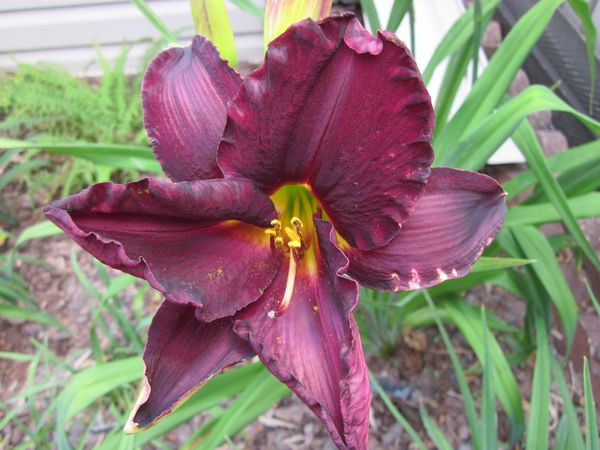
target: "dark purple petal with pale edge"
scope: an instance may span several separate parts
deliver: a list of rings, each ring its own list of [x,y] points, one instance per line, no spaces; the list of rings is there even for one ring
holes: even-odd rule
[[[399,224],[406,219],[423,191],[433,157],[430,141],[434,122],[431,102],[415,63],[406,47],[391,34],[381,33],[376,37],[369,35],[354,16],[327,18],[319,24],[309,20],[295,24],[269,45],[264,64],[245,78],[238,94],[229,105],[227,123],[217,158],[224,175],[245,177],[255,181],[265,192],[272,192],[283,184],[308,184],[338,231],[350,244],[362,249],[377,248],[389,242],[399,231]]]
[[[144,354],[145,370],[145,385],[140,398],[131,416],[127,431],[132,431],[149,426],[170,412],[213,376],[230,366],[253,357],[254,352],[247,342],[236,335],[232,329],[232,319],[228,318],[216,320],[208,323],[197,320],[194,313],[195,308],[191,305],[182,305],[164,301],[154,317],[148,333],[148,340]]]
[[[461,277],[467,274],[486,246],[490,244],[500,228],[503,221],[505,209],[505,193],[495,180],[479,173],[447,168],[433,168],[424,195],[396,238],[385,247],[370,251],[362,251],[347,247],[343,250],[350,260],[348,274],[362,284],[370,288],[388,290],[409,290],[430,287],[448,279]]]
[[[166,174],[175,181],[187,181],[223,177],[216,161],[216,152],[226,121],[226,104],[237,92],[241,83],[241,77],[221,59],[217,50],[209,40],[201,36],[195,36],[190,47],[182,48],[171,48],[160,53],[150,64],[145,74],[142,87],[142,103],[145,127],[152,142],[155,153]]]
[[[279,316],[271,318],[268,312],[277,308],[285,290],[287,271],[285,267],[281,268],[278,276],[267,290],[262,298],[241,312],[233,329],[243,338],[247,339],[262,361],[272,373],[291,388],[325,424],[338,448],[363,450],[368,448],[368,426],[370,395],[368,377],[358,330],[352,314],[358,303],[358,290],[355,282],[339,276],[340,271],[346,268],[347,260],[332,242],[334,238],[331,224],[315,219],[320,249],[317,253],[317,273],[313,274],[300,264],[291,302],[287,310]]]
[[[201,308],[198,317],[207,321],[230,315],[259,298],[276,274],[280,261],[272,252],[263,230],[276,215],[270,200],[247,180],[228,179],[174,183],[146,179],[124,185],[105,183],[94,185],[78,194],[52,204],[45,212],[49,219],[62,229],[77,243],[105,264],[147,280],[153,286],[174,302],[191,303]]]

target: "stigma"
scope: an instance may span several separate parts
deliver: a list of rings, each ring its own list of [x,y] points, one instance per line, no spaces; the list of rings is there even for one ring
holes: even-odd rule
[[[271,228],[265,230],[265,234],[269,236],[271,245],[273,249],[284,253],[289,258],[288,272],[284,294],[276,309],[271,310],[267,313],[268,317],[272,319],[281,315],[286,311],[290,304],[293,295],[298,263],[302,258],[303,254],[306,249],[302,233],[303,225],[302,221],[297,217],[293,217],[290,221],[291,228],[287,226],[283,228],[280,220],[276,219],[271,221]],[[285,234],[285,239],[282,231],[282,227]]]

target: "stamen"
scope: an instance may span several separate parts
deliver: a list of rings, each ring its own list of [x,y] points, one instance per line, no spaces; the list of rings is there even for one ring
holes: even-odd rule
[[[287,309],[291,301],[292,296],[295,282],[297,265],[295,259],[294,252],[293,249],[290,253],[288,275],[287,279],[286,286],[283,297],[277,309],[268,312],[268,317],[272,318],[277,317],[284,313]]]
[[[303,224],[301,220],[297,217],[293,217],[290,222],[293,226],[298,227],[301,229],[303,228]]]
[[[266,229],[265,228],[264,233],[271,236],[276,236],[277,234],[277,232],[273,229]]]
[[[279,229],[281,229],[282,225],[280,221],[278,219],[274,219],[269,223],[278,230]]]
[[[295,231],[296,239],[294,240],[298,242],[302,245],[296,248],[302,248],[303,238],[302,232],[303,224],[301,220],[297,217],[295,216],[290,220],[290,224],[294,227]]]
[[[288,227],[285,227],[285,231],[288,237],[291,241],[296,241],[300,242],[301,240],[301,236],[294,230]]]

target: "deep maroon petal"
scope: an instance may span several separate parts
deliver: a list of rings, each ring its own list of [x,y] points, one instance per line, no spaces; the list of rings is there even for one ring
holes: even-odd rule
[[[287,310],[277,317],[269,312],[277,309],[285,290],[287,271],[284,267],[262,298],[240,313],[234,329],[241,337],[247,339],[265,365],[270,369],[272,373],[291,388],[325,424],[335,443],[340,449],[367,449],[369,406],[370,400],[369,383],[359,335],[352,313],[358,302],[358,290],[355,282],[339,276],[339,272],[347,266],[347,260],[331,240],[333,236],[331,224],[317,220],[316,225],[320,249],[317,253],[317,266],[314,272],[300,263],[291,302]]]
[[[215,178],[221,178],[222,174],[216,162],[216,150],[226,123],[226,104],[237,92],[241,83],[241,77],[221,59],[217,50],[211,42],[202,36],[195,36],[190,47],[182,48],[171,48],[162,52],[151,62],[145,74],[142,87],[142,102],[145,126],[157,157],[167,175],[175,181],[184,181]]]
[[[145,384],[144,389],[127,426],[128,432],[149,426],[171,411],[213,376],[229,366],[251,358],[254,354],[252,348],[232,331],[232,323],[230,318],[221,319],[208,323],[199,321],[195,318],[193,306],[175,304],[165,301],[158,310],[149,329],[148,340],[144,353],[145,371]]]
[[[138,182],[120,185],[109,183],[97,184],[76,195],[54,203],[45,211],[48,218],[61,228],[77,243],[104,263],[133,275],[144,278],[173,302],[190,303],[202,308],[198,316],[206,321],[230,315],[258,298],[274,277],[281,260],[272,253],[261,226],[268,226],[275,213],[272,203],[247,180],[228,179],[174,183],[146,179]]]
[[[446,280],[466,275],[485,247],[490,244],[502,224],[505,210],[505,193],[496,181],[489,177],[478,173],[447,168],[433,168],[424,195],[396,238],[385,247],[370,251],[362,251],[348,247],[343,250],[350,260],[348,274],[362,284],[375,289],[394,290],[409,290],[429,287]]]
[[[415,63],[406,47],[390,34],[380,33],[378,37],[370,36],[353,16],[332,17],[318,24],[309,19],[294,25],[269,45],[264,64],[245,79],[239,92],[228,107],[228,120],[217,158],[225,175],[251,178],[266,192],[272,192],[283,184],[308,184],[339,233],[352,245],[364,249],[372,249],[388,243],[399,231],[399,223],[405,220],[422,193],[433,155],[429,142],[434,122],[431,102]]]

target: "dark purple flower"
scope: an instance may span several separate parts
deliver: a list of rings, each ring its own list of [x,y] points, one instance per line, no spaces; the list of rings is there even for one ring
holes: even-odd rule
[[[167,297],[151,324],[145,353],[146,387],[127,427],[130,431],[153,424],[222,369],[257,355],[273,374],[288,385],[324,423],[339,449],[366,449],[368,445],[369,383],[359,335],[353,315],[358,303],[358,282],[368,287],[392,291],[425,288],[451,278],[464,276],[500,227],[504,212],[504,192],[491,177],[448,168],[430,168],[433,158],[430,142],[434,119],[430,99],[417,68],[405,46],[389,33],[370,36],[353,16],[339,16],[318,23],[308,20],[296,24],[269,45],[264,64],[243,80],[221,60],[212,44],[198,35],[189,48],[172,48],[161,53],[148,67],[142,88],[145,125],[160,163],[174,183],[148,179],[124,185],[102,183],[50,206],[45,214],[81,246],[108,265],[145,279]]]

